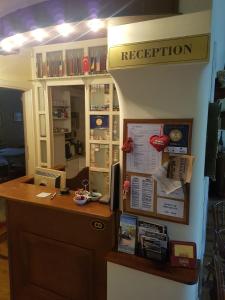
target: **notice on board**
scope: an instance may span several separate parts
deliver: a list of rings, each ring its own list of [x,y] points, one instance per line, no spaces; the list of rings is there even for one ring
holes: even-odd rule
[[[130,207],[134,209],[138,209],[148,211],[153,211],[154,191],[154,181],[152,177],[151,176],[147,177],[137,176],[131,176],[131,192],[130,203]]]
[[[161,164],[162,157],[162,153],[153,148],[149,143],[149,137],[155,135],[159,135],[162,130],[162,124],[128,124],[128,129],[127,136],[132,138],[134,144],[132,152],[127,154],[126,159],[126,166],[127,172],[139,173],[150,174],[154,172]]]
[[[180,218],[182,219],[184,216],[184,202],[165,198],[162,198],[158,197],[157,200],[157,213],[162,215],[166,215],[171,217]]]

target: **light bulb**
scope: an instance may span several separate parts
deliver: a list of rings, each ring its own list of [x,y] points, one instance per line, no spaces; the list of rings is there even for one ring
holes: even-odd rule
[[[98,19],[93,19],[89,21],[88,22],[87,24],[90,29],[94,32],[96,32],[100,29],[104,27],[104,22],[102,20]]]
[[[61,24],[57,26],[57,30],[61,36],[66,37],[70,35],[74,30],[74,28],[68,23],[65,23]]]
[[[27,38],[22,34],[17,34],[11,37],[10,38],[10,39],[15,46],[18,47],[22,46],[27,40]]]
[[[48,33],[44,30],[40,28],[38,28],[34,30],[31,32],[31,34],[34,38],[36,40],[40,42],[41,42],[46,38],[48,37]]]
[[[10,41],[9,38],[7,38],[1,41],[1,47],[4,51],[9,52],[11,52],[12,48],[13,50],[13,45]]]

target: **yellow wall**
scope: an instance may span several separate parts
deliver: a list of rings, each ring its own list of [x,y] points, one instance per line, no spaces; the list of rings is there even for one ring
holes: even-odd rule
[[[8,55],[0,55],[0,87],[5,87],[19,89],[23,90],[27,90],[31,88],[31,51],[27,49],[22,51],[18,54]]]

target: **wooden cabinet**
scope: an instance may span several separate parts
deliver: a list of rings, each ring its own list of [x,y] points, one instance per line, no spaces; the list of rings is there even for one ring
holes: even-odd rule
[[[94,39],[85,41],[81,41],[73,43],[69,43],[53,45],[34,47],[33,64],[33,78],[43,79],[44,78],[53,78],[78,76],[98,74],[102,74],[106,73],[107,49],[107,42],[105,38],[100,39]]]
[[[104,195],[109,195],[109,186],[110,168],[112,164],[118,162],[120,150],[119,149],[120,130],[119,107],[117,93],[114,85],[110,79],[103,81],[95,81],[96,83],[88,85],[88,98],[87,125],[87,138],[86,147],[88,150],[88,155],[87,160],[89,164],[90,174],[90,189],[96,190]]]
[[[101,210],[101,204],[95,203],[91,203],[89,207],[83,209],[79,207],[77,213],[75,204],[72,204],[72,195],[63,197],[63,199],[58,196],[52,200],[52,204],[48,200],[44,200],[47,204],[42,205],[39,199],[35,204],[35,194],[31,203],[27,200],[36,189],[32,187],[26,194],[26,186],[20,194],[21,201],[7,200],[8,212],[8,227],[11,293],[12,300],[64,300],[68,299],[75,300],[106,300],[106,265],[105,256],[114,246],[114,216],[108,213],[109,217],[101,216],[101,211],[107,211],[105,205]],[[2,193],[4,187],[1,187],[0,196],[7,194],[7,198],[11,197],[6,191]],[[72,207],[71,211],[67,209],[70,205]],[[59,204],[63,209],[56,208]],[[27,199],[22,200],[23,196]],[[88,214],[84,211],[89,210]]]
[[[112,164],[120,160],[120,150],[119,145],[120,133],[119,103],[116,89],[112,79],[106,72],[107,41],[103,38],[98,40],[80,41],[79,42],[36,47],[33,50],[33,77],[36,89],[38,88],[36,95],[36,115],[38,122],[37,127],[38,165],[44,167],[52,167],[59,164],[65,165],[68,174],[67,178],[74,178],[81,169],[70,167],[76,163],[75,160],[79,156],[86,159],[85,166],[89,167],[89,189],[98,191],[104,195],[109,195],[110,168]],[[82,66],[86,58],[89,66],[89,71],[83,73]],[[81,155],[75,146],[82,145]],[[39,106],[40,102],[44,104],[41,110]],[[64,149],[66,142],[68,147]],[[73,163],[67,160],[74,160]]]

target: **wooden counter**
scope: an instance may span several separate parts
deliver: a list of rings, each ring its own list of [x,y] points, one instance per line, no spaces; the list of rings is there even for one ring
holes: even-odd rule
[[[76,205],[73,201],[73,195],[72,191],[69,195],[59,195],[59,191],[57,189],[53,189],[46,187],[40,186],[36,186],[32,184],[26,183],[31,180],[31,177],[24,176],[14,180],[9,181],[0,185],[0,197],[10,200],[14,200],[20,202],[25,202],[37,206],[43,206],[48,207],[54,209],[58,209],[81,214],[86,214],[97,217],[106,218],[110,218],[112,215],[108,205],[104,205],[97,202],[91,202],[83,206]],[[54,193],[56,190],[57,194],[51,201],[50,197],[44,198],[37,197],[37,194],[44,192]]]
[[[64,300],[69,299],[78,300],[106,300],[106,264],[105,257],[108,252],[114,248],[115,242],[115,227],[114,216],[107,205],[96,203],[89,203],[84,206],[78,206],[72,201],[73,194],[64,196],[56,195],[54,199],[44,198],[38,198],[36,195],[43,191],[54,193],[53,189],[33,185],[24,182],[29,180],[28,176],[23,178],[0,184],[0,197],[7,199],[7,220],[9,247],[11,293],[11,300]]]

